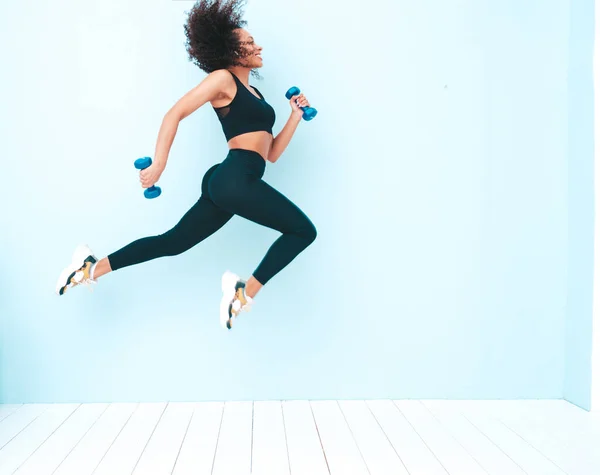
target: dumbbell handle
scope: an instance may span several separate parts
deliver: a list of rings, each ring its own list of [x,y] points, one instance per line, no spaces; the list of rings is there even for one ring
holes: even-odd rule
[[[144,196],[148,199],[152,199],[160,196],[161,192],[161,188],[154,185],[144,190]],[[152,163],[152,159],[149,157],[143,157],[138,159],[134,163],[134,168],[141,170],[148,168]]]

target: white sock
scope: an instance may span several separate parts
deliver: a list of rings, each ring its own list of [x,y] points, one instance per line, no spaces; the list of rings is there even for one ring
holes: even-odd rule
[[[247,303],[251,303],[253,300],[253,298],[248,295],[247,296],[246,289],[244,286],[244,295],[246,299],[249,302]]]
[[[95,268],[97,264],[97,262],[93,264],[92,265],[90,271],[90,279],[93,280],[94,280],[94,274]]]
[[[246,299],[247,303],[243,306],[243,309],[247,311],[252,307],[253,303],[253,298],[250,297],[246,295]]]

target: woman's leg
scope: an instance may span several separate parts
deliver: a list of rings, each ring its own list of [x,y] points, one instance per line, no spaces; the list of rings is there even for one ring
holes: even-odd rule
[[[291,201],[278,191],[262,180],[252,183],[247,192],[247,199],[242,201],[236,206],[237,214],[254,222],[283,233],[271,246],[262,260],[253,273],[253,276],[261,286],[266,285],[272,278],[289,264],[304,250],[315,241],[317,234],[316,228],[310,219]]]
[[[261,179],[247,179],[241,180],[231,179],[232,186],[221,186],[218,191],[212,191],[211,196],[215,199],[219,207],[257,223],[282,232],[281,236],[274,242],[248,281],[244,283],[236,274],[226,272],[222,279],[223,296],[221,301],[220,314],[221,324],[230,329],[235,318],[244,310],[249,310],[254,298],[261,288],[274,276],[290,263],[293,259],[316,239],[317,233],[316,228],[306,215],[292,202]]]
[[[246,175],[246,180],[225,180],[219,177],[210,184],[211,196],[218,206],[228,211],[262,225],[283,233],[272,245],[248,281],[245,289],[248,296],[253,298],[257,291],[293,260],[317,238],[317,230],[311,221],[294,203],[261,179],[256,179]]]
[[[262,180],[266,165],[264,160],[257,152],[240,149],[232,149],[225,160],[212,176],[208,183],[209,196],[218,207],[267,227],[280,231],[282,234],[271,247],[248,281],[244,282],[239,276],[231,272],[224,272],[221,283],[223,293],[220,309],[220,321],[226,328],[231,329],[233,321],[241,311],[249,310],[256,293],[301,252],[315,240],[317,233],[314,225],[309,219],[295,204]]]
[[[201,184],[201,196],[197,202],[181,219],[172,229],[161,235],[141,238],[100,260],[92,270],[92,279],[96,279],[112,271],[151,260],[160,257],[178,255],[188,250],[214,233],[232,218],[232,214],[216,206],[208,194],[208,183],[213,174],[220,164],[215,164],[206,171]]]
[[[233,214],[218,207],[207,197],[202,196],[197,202],[181,219],[172,229],[160,235],[141,238],[110,254],[96,264],[91,277],[95,280],[111,271],[134,265],[161,257],[178,255],[190,249],[213,234],[222,227],[232,218]]]
[[[87,246],[79,246],[74,254],[72,263],[61,272],[56,285],[56,292],[62,296],[68,288],[81,284],[95,283],[98,278],[112,271],[160,257],[177,255],[189,249],[214,233],[230,220],[233,214],[219,208],[206,196],[202,195],[195,205],[182,217],[178,224],[164,234],[139,239],[131,243],[97,262],[95,257]]]

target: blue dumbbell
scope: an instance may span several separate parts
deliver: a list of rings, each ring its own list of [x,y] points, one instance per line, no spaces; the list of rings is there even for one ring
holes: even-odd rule
[[[304,111],[303,118],[304,120],[309,121],[313,119],[317,114],[317,110],[311,107],[300,107]],[[301,91],[298,87],[293,87],[288,90],[285,97],[289,100],[294,96],[299,95]]]
[[[161,192],[161,188],[154,185],[144,190],[144,196],[148,199],[152,199],[160,196]],[[149,167],[152,163],[152,159],[149,157],[138,158],[134,163],[134,167],[137,169],[142,170]]]

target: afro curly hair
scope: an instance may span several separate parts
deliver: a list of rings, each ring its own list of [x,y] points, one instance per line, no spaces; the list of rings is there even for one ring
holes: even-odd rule
[[[235,66],[245,66],[240,60],[250,54],[243,46],[234,30],[243,27],[248,23],[242,19],[242,6],[246,0],[198,0],[191,10],[184,26],[186,38],[186,49],[190,60],[202,70],[208,73],[221,69],[225,69]],[[260,78],[260,74],[253,68],[251,72],[254,77]]]

